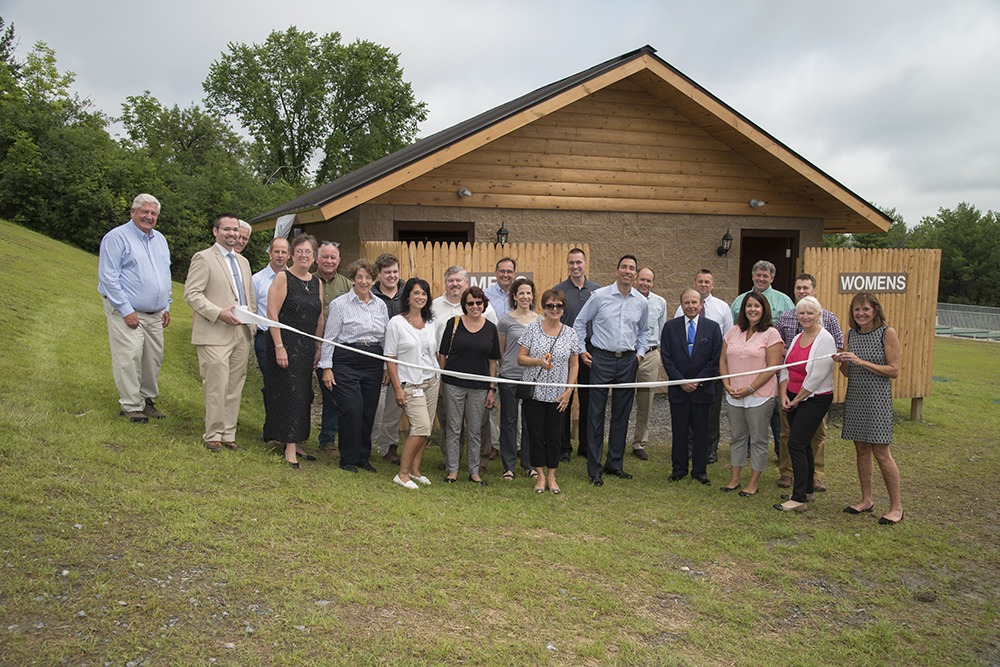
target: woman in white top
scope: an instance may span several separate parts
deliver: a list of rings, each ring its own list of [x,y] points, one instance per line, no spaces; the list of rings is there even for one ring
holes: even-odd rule
[[[433,371],[439,367],[436,355],[438,344],[434,327],[430,323],[432,316],[429,294],[430,286],[424,279],[412,278],[406,282],[401,295],[401,312],[389,321],[385,338],[385,356],[414,366],[387,362],[386,367],[394,391],[396,403],[404,409],[410,425],[410,431],[403,445],[399,472],[392,481],[408,489],[418,489],[416,482],[427,485],[432,482],[419,471],[422,457],[431,433],[436,410],[439,387],[439,375]]]
[[[796,304],[796,314],[803,331],[794,338],[786,354],[785,364],[795,364],[780,371],[779,397],[781,409],[786,411],[790,428],[788,447],[793,467],[793,491],[787,502],[773,506],[780,511],[806,511],[807,501],[814,490],[814,457],[811,440],[830,407],[832,402],[834,361],[832,357],[837,351],[833,336],[822,327],[822,307],[815,297],[805,296]]]

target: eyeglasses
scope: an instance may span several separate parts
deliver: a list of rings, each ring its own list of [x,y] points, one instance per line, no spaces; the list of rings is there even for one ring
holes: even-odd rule
[[[481,300],[471,300],[473,301],[468,301],[466,302],[466,306],[482,306],[484,302]]]
[[[332,246],[338,248],[341,246],[340,242],[334,241],[325,240],[320,243],[321,247],[326,246]]]
[[[544,305],[544,309],[549,310],[561,310],[565,307],[563,303],[548,303]]]

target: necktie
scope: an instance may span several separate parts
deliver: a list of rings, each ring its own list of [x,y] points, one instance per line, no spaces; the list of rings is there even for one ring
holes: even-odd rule
[[[689,356],[691,356],[693,352],[693,348],[695,340],[695,326],[693,320],[688,321],[687,335],[687,339]]]
[[[239,299],[239,303],[242,307],[247,305],[246,293],[235,258],[235,254],[231,252],[227,255],[231,268],[237,289]]]

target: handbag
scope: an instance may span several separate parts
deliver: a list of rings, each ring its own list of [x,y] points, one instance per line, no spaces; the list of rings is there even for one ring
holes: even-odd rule
[[[518,384],[516,387],[515,394],[517,399],[522,400],[532,399],[535,387],[531,384]],[[554,339],[546,356],[550,356],[555,344],[561,336],[566,325],[562,325],[558,334]],[[540,376],[541,372],[540,367],[534,367],[539,369],[535,375]],[[525,381],[527,380],[522,375],[522,380]],[[537,378],[533,378],[535,381]]]

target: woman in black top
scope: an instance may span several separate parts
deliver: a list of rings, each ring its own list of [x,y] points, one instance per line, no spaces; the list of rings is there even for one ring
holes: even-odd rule
[[[470,481],[485,486],[486,482],[480,478],[480,437],[486,410],[493,409],[496,398],[496,385],[488,381],[465,379],[443,374],[442,378],[445,413],[445,450],[446,482],[456,482],[460,456],[460,440],[464,416],[466,427],[468,452],[467,459]],[[461,305],[464,314],[451,319],[445,326],[439,350],[439,364],[446,370],[491,377],[496,377],[497,360],[501,357],[496,326],[483,317],[487,302],[484,292],[478,287],[472,286],[462,294]]]

